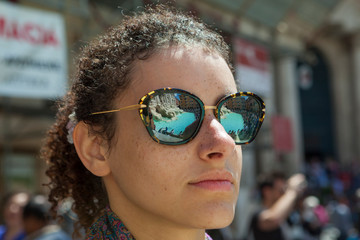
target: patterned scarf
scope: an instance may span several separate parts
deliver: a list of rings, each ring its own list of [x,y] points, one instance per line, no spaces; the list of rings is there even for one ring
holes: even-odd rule
[[[103,215],[90,227],[89,231],[86,236],[85,240],[99,240],[103,239],[110,240],[135,240],[134,236],[130,232],[116,215],[109,207],[106,207]],[[205,239],[208,240],[212,240],[210,236],[206,234]]]

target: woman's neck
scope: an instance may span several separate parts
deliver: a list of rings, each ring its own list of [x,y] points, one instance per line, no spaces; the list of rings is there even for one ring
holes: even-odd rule
[[[163,219],[161,216],[155,216],[151,213],[145,214],[142,212],[138,215],[136,210],[128,211],[124,210],[123,205],[122,207],[118,205],[114,206],[110,206],[111,210],[116,214],[135,238],[137,240],[166,240],[170,239],[175,240],[181,240],[185,239],[190,240],[205,240],[205,229],[201,229],[191,228],[188,226],[183,226],[180,224]]]
[[[169,214],[169,209],[165,210],[164,209],[165,215],[158,211],[147,210],[142,206],[132,201],[120,191],[119,191],[114,180],[110,176],[105,180],[111,209],[136,239],[137,240],[150,240],[154,239],[159,240],[166,240],[170,239],[175,240],[181,240],[185,239],[190,240],[205,240],[205,229],[198,228],[187,223],[189,222],[183,220],[181,216],[177,217],[173,214]],[[164,206],[164,208],[169,208],[169,206]]]

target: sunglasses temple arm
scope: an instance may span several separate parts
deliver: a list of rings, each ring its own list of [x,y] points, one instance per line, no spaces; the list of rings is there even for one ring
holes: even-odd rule
[[[117,109],[113,110],[104,111],[91,113],[91,115],[96,115],[110,113],[116,112],[124,110],[133,110],[147,107],[147,105],[141,104],[135,104],[137,105],[132,105]]]

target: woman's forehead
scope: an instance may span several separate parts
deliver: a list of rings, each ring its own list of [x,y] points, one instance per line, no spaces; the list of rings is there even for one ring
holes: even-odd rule
[[[133,69],[132,74],[132,79],[129,87],[117,100],[117,102],[121,101],[121,105],[125,104],[130,105],[138,102],[140,98],[151,91],[162,88],[169,87],[182,89],[193,93],[202,99],[207,94],[218,95],[211,99],[212,102],[227,94],[236,92],[237,90],[233,76],[225,61],[218,55],[206,53],[201,49],[177,49],[169,49],[157,54],[146,60],[138,60]]]

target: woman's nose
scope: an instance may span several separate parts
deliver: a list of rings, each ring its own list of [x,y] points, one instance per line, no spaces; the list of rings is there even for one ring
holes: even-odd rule
[[[226,132],[224,128],[212,113],[206,113],[199,133],[199,154],[200,158],[207,161],[214,160],[219,160],[216,162],[221,162],[229,157],[234,151],[236,146],[235,142],[231,136]]]

